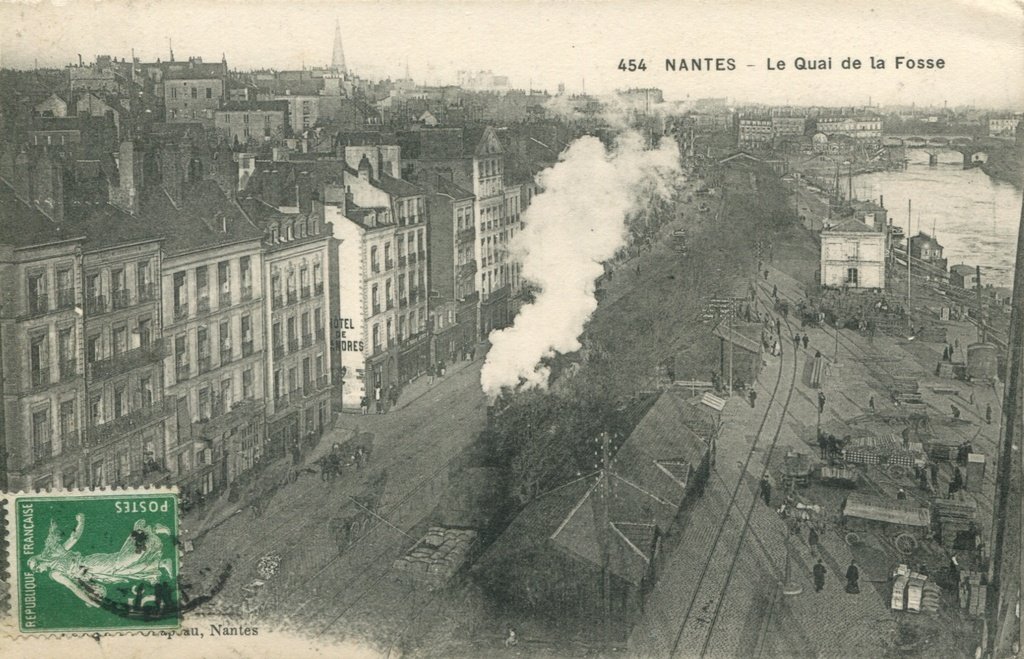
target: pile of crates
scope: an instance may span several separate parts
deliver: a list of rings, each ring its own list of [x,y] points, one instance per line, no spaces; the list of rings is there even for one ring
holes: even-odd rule
[[[985,614],[988,586],[985,582],[985,574],[979,571],[969,570],[960,570],[959,601],[961,609],[966,609],[969,615],[978,616]]]
[[[977,504],[972,500],[968,498],[961,501],[946,499],[935,499],[932,503],[933,512],[932,517],[940,537],[942,545],[952,549],[958,533],[970,530],[974,524],[977,511]]]

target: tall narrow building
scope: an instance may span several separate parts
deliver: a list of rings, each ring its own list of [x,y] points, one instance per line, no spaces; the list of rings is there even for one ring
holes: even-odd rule
[[[336,26],[334,40],[332,60],[332,68],[337,72],[343,74],[347,74],[340,27],[340,21],[336,21]]]

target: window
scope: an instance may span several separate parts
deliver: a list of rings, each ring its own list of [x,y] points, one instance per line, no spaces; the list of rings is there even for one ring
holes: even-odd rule
[[[405,239],[404,235],[399,235],[397,238],[397,252],[399,260],[401,265],[405,256]]]
[[[59,330],[58,337],[58,356],[60,375],[63,380],[74,375],[76,368],[73,335],[73,328],[69,328]]]
[[[210,354],[209,333],[206,327],[199,327],[196,334],[197,340],[198,364],[200,374],[207,371],[211,368],[210,359]]]
[[[72,398],[72,400],[61,401],[59,408],[59,431],[63,442],[74,442],[76,437],[72,436],[77,432],[75,414],[75,402]]]
[[[388,343],[388,347],[392,346],[394,342],[394,331],[393,320],[389,318],[386,322],[387,335]]]
[[[376,246],[371,246],[370,252],[371,268],[373,273],[379,272],[378,250]]]
[[[229,261],[223,261],[218,263],[217,268],[219,299],[219,306],[222,307],[230,306],[231,302],[230,277]]]
[[[50,380],[49,375],[49,371],[47,341],[47,336],[45,334],[30,337],[30,360],[31,382],[32,386],[37,386],[48,384]]]
[[[857,286],[858,284],[858,268],[847,268],[846,285]]]
[[[276,308],[283,304],[283,294],[280,273],[276,268],[273,268],[271,272],[272,306]]]
[[[139,378],[139,394],[140,402],[143,407],[147,407],[151,405],[153,401],[153,391],[152,380],[150,376],[144,376]]]
[[[36,274],[30,274],[28,277],[28,294],[29,310],[31,314],[35,314],[46,313],[48,306],[45,275],[41,273]]]
[[[114,309],[123,308],[129,305],[129,292],[127,288],[125,272],[123,268],[119,268],[111,271],[111,282],[112,300]]]
[[[380,335],[380,327],[379,323],[374,323],[372,330],[372,335],[373,347],[375,352],[379,350],[381,346]]]
[[[281,370],[276,370],[274,374],[273,387],[274,385],[274,395],[275,399],[279,399],[283,397],[285,393],[284,389],[284,384],[282,372]]]
[[[313,264],[313,282],[315,294],[320,294],[323,290],[322,265],[320,261],[315,261]]]
[[[302,361],[302,371],[303,385],[308,388],[312,381],[312,374],[310,369],[311,363],[309,357],[305,357]]]
[[[219,326],[219,343],[221,364],[230,362],[232,355],[232,345],[229,321],[222,321]]]
[[[232,383],[230,378],[226,378],[221,381],[219,399],[220,405],[223,412],[230,411],[233,400],[232,395]]]
[[[102,400],[102,394],[96,394],[91,397],[89,410],[90,412],[90,425],[94,427],[99,426],[102,422],[103,409]]]
[[[114,406],[114,419],[119,418],[128,413],[128,404],[126,392],[126,388],[124,384],[115,385],[114,392],[114,396],[113,400]]]
[[[115,357],[128,351],[127,342],[127,328],[124,326],[113,328],[112,333],[113,340],[112,343],[112,352]]]
[[[298,375],[297,368],[293,367],[288,370],[288,384],[290,392],[295,392],[299,389],[298,382]]]
[[[305,265],[301,265],[299,272],[299,282],[301,294],[303,298],[309,297],[310,293],[309,271]]]
[[[137,294],[140,301],[155,299],[155,292],[152,285],[152,275],[150,262],[147,260],[136,263],[136,280]]]
[[[373,284],[371,288],[372,315],[375,315],[380,312],[379,292],[379,288],[377,284]]]
[[[254,397],[253,380],[253,369],[250,368],[243,371],[242,378],[242,394],[244,399],[251,399]]]
[[[289,350],[293,351],[298,349],[297,341],[295,318],[294,316],[286,318],[286,331]]]
[[[253,337],[251,316],[247,315],[241,317],[242,357],[247,356],[253,352]]]
[[[393,265],[391,255],[391,243],[387,241],[384,245],[384,251],[385,269],[390,269]]]
[[[245,300],[252,298],[251,256],[242,256],[239,261],[239,265],[242,293],[242,299]]]
[[[174,273],[173,278],[172,292],[173,298],[174,315],[177,319],[188,315],[188,301],[186,287],[186,273],[183,271]]]
[[[197,99],[198,97],[198,88],[192,86],[191,91],[191,98],[193,99]]]
[[[312,341],[312,335],[310,325],[310,317],[308,312],[303,312],[301,316],[300,325],[303,343],[303,345],[309,345]]]
[[[195,274],[196,287],[197,307],[197,311],[204,311],[209,310],[209,294],[208,269],[205,265],[196,269]]]
[[[148,348],[152,342],[152,322],[150,318],[139,318],[137,329],[139,340],[139,348]]]
[[[177,380],[180,381],[188,378],[190,370],[187,347],[187,336],[183,334],[175,337],[174,346],[176,373]]]
[[[397,337],[400,344],[404,340],[405,336],[406,326],[406,318],[403,316],[399,316],[398,321],[398,333]]]
[[[199,419],[204,421],[209,419],[211,415],[211,391],[208,385],[199,389],[198,394],[198,411]]]
[[[385,283],[385,299],[387,308],[389,309],[393,307],[392,284],[392,280],[388,279]]]
[[[212,88],[207,86],[205,90],[206,94],[206,98],[208,99],[212,99]]]
[[[101,359],[101,334],[95,334],[88,337],[86,343],[86,357],[87,363],[93,363]]]
[[[314,311],[313,319],[314,329],[318,340],[322,340],[324,336],[324,330],[322,310],[319,306]]]
[[[58,304],[58,308],[64,309],[73,307],[75,302],[74,297],[74,285],[72,277],[72,271],[69,269],[58,269],[56,273]]]
[[[275,354],[283,351],[283,339],[280,322],[274,322],[272,326],[272,342]]]
[[[34,458],[41,459],[52,455],[51,432],[48,409],[41,409],[32,413],[32,436],[34,451]]]

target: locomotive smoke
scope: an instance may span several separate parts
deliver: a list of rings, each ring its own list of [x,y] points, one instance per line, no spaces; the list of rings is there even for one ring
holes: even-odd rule
[[[664,138],[656,149],[645,150],[642,137],[632,130],[621,134],[610,152],[596,137],[586,136],[573,141],[554,166],[542,172],[537,178],[542,191],[523,215],[525,226],[509,244],[513,260],[522,264],[521,276],[539,289],[532,304],[523,306],[511,327],[490,333],[491,347],[481,373],[483,391],[494,399],[505,386],[517,389],[546,388],[550,371],[541,361],[546,357],[578,350],[584,326],[597,306],[594,281],[603,273],[603,264],[627,243],[628,231],[627,218],[643,210],[655,195],[666,196],[670,189],[670,177],[680,174],[678,146],[672,138]]]

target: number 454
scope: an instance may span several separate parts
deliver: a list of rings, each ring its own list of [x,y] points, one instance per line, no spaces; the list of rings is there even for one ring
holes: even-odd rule
[[[621,59],[618,65],[619,70],[631,72],[640,71],[647,71],[647,65],[642,57],[641,59]]]

